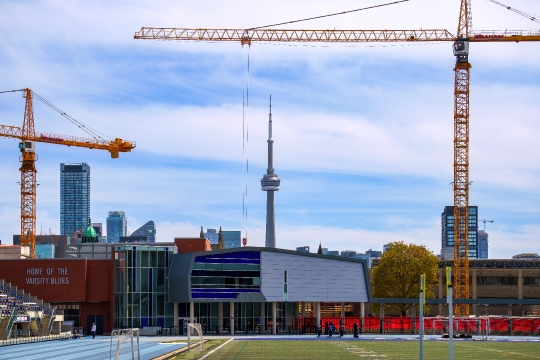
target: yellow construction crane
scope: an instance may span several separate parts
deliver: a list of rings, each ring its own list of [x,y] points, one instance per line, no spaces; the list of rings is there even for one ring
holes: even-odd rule
[[[254,42],[329,42],[333,43],[352,42],[452,42],[454,46],[454,54],[456,58],[454,96],[454,179],[453,183],[454,203],[454,297],[460,299],[469,299],[468,201],[469,181],[468,173],[469,159],[469,90],[471,65],[468,61],[469,42],[507,42],[540,41],[540,31],[477,31],[469,34],[469,13],[468,0],[460,0],[461,4],[457,31],[455,35],[444,29],[408,30],[321,30],[253,28],[255,29],[163,28],[144,27],[134,35],[134,39],[186,41],[218,41],[237,42],[243,45],[250,45]],[[455,316],[469,316],[469,304],[456,304],[455,309]]]
[[[31,257],[35,259],[36,233],[36,174],[35,161],[37,161],[37,155],[35,151],[35,143],[39,142],[95,149],[108,150],[113,158],[119,158],[119,152],[130,152],[135,146],[135,142],[125,141],[121,139],[107,140],[100,138],[97,132],[78,122],[32,91],[27,88],[20,90],[13,90],[8,92],[22,91],[23,96],[26,100],[23,124],[22,128],[14,126],[0,125],[0,136],[10,138],[19,139],[20,160],[21,164],[20,170],[21,174],[21,231],[20,240],[21,246],[29,246],[31,250]],[[73,121],[80,127],[87,128],[91,134],[96,134],[95,138],[83,138],[79,137],[37,132],[34,128],[33,98],[34,96]]]

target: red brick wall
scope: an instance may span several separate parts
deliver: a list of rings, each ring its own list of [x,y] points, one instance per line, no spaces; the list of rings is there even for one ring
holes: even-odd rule
[[[87,260],[83,259],[22,259],[20,260],[4,260],[0,261],[0,278],[18,287],[47,302],[86,302]]]
[[[209,240],[201,238],[175,238],[174,242],[177,247],[179,253],[199,252],[206,251],[211,251],[211,248]]]
[[[87,315],[103,315],[104,325],[104,332],[109,333],[113,326],[113,264],[113,260],[60,259],[23,259],[19,260],[0,260],[0,278],[44,301],[58,303],[75,302],[80,303],[80,326],[86,327]]]

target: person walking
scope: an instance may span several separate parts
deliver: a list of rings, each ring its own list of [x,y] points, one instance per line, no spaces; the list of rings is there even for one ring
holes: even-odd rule
[[[91,328],[92,338],[93,340],[95,337],[96,329],[96,325],[94,322]]]

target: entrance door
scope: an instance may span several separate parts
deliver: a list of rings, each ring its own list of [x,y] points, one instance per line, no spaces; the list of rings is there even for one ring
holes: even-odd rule
[[[87,315],[87,335],[91,335],[91,328],[93,323],[97,324],[96,325],[96,335],[103,335],[103,315]]]
[[[188,325],[190,322],[190,317],[179,317],[179,327],[180,335],[186,335],[188,330]],[[194,322],[197,323],[198,323],[198,318],[194,318]]]

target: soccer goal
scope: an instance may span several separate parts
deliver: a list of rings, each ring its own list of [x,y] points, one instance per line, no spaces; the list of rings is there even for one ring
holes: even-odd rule
[[[191,337],[193,336],[198,337],[200,349],[201,353],[203,350],[203,334],[201,324],[197,323],[188,323],[188,340],[187,338],[188,346],[188,350],[191,350]]]
[[[139,330],[138,328],[129,329],[115,330],[111,333],[110,355],[110,359],[119,360],[129,360],[127,359],[136,360],[134,359],[140,360]]]

